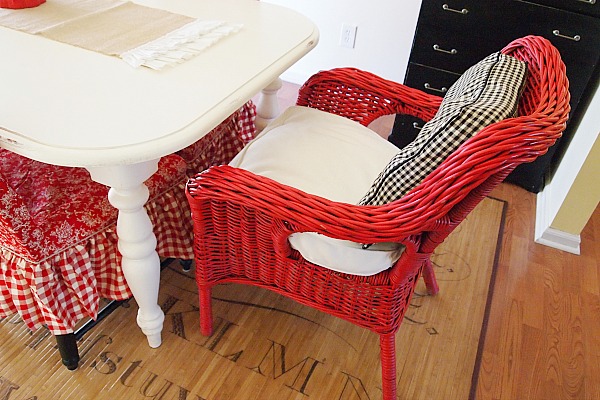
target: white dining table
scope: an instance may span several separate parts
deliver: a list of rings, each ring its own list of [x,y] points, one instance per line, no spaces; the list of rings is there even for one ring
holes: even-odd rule
[[[200,19],[225,21],[242,25],[239,31],[222,39],[187,61],[158,71],[143,67],[134,68],[119,58],[0,26],[0,146],[23,156],[46,163],[87,168],[94,180],[110,187],[109,200],[119,211],[117,227],[123,272],[139,308],[137,322],[152,348],[160,346],[164,315],[158,304],[160,262],[151,223],[144,207],[149,193],[143,182],[157,171],[158,159],[196,142],[317,45],[319,32],[312,22],[297,12],[278,6],[253,0],[134,0],[138,4]]]

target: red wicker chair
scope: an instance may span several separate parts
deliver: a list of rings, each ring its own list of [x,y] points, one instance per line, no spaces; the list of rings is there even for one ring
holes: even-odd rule
[[[395,333],[402,321],[418,277],[422,273],[429,291],[434,294],[438,290],[430,259],[432,252],[481,200],[519,164],[531,161],[545,152],[561,136],[569,111],[569,95],[565,67],[556,49],[546,39],[528,36],[513,42],[501,51],[528,62],[528,77],[516,116],[488,126],[466,142],[415,188],[400,199],[382,206],[362,206],[332,202],[241,169],[225,166],[212,168],[188,181],[187,194],[192,210],[195,240],[196,279],[199,290],[201,330],[204,335],[210,335],[212,330],[211,287],[220,283],[230,282],[259,286],[281,294],[303,304],[344,319],[380,335],[383,397],[388,400],[396,398]],[[442,99],[349,67],[317,73],[302,86],[297,104],[337,114],[367,125],[382,115],[406,113],[428,120],[432,118]],[[291,233],[307,231],[360,243],[399,242],[406,246],[404,253],[392,268],[371,276],[357,276],[339,273],[310,263],[290,247],[287,238]]]

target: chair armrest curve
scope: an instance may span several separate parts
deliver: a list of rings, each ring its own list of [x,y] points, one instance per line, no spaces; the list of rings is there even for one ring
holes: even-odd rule
[[[415,116],[427,121],[434,116],[442,101],[441,97],[429,94],[393,81],[387,80],[367,71],[347,67],[318,72],[309,78],[299,91],[297,105],[310,107],[349,118],[366,126],[378,118],[389,114],[407,114]]]
[[[212,201],[229,202],[257,210],[262,213],[267,213],[291,226],[294,232],[317,232],[334,238],[362,243],[393,242],[402,243],[407,237],[420,234],[428,229],[439,225],[444,219],[443,213],[437,212],[438,204],[426,201],[420,204],[399,201],[382,206],[362,206],[332,201],[280,183],[270,179],[239,168],[223,165],[208,169],[189,180],[185,191],[192,207],[202,208]]]

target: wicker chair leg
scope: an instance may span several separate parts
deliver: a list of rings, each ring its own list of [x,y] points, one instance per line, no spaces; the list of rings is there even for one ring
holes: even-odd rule
[[[200,324],[201,334],[205,336],[211,336],[213,328],[212,323],[213,318],[212,313],[212,308],[211,287],[205,286],[200,286],[199,289],[199,295],[200,317]]]
[[[423,267],[422,276],[426,285],[427,290],[428,294],[432,295],[436,295],[439,291],[439,287],[433,269],[432,261],[428,259]]]
[[[380,351],[382,370],[382,382],[383,400],[396,400],[396,368],[395,345],[395,334],[380,334]]]

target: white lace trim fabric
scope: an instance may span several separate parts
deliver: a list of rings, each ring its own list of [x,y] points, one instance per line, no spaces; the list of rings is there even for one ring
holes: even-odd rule
[[[222,21],[212,21],[196,20],[182,27],[159,38],[123,53],[119,55],[125,62],[134,67],[138,67],[143,66],[158,70],[170,65],[181,63],[193,57],[223,38],[241,30],[244,24],[235,24]]]

